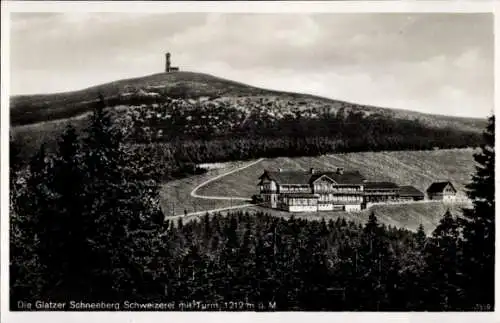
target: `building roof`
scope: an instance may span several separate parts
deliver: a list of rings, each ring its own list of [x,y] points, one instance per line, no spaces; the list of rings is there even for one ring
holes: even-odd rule
[[[367,182],[364,185],[366,190],[367,189],[394,189],[398,188],[398,185],[392,182]]]
[[[317,171],[313,173],[301,171],[268,171],[266,170],[260,178],[261,179],[267,175],[270,179],[275,181],[280,184],[310,184],[324,175],[328,176],[330,178],[339,184],[361,184],[366,179],[357,171],[346,171],[341,174],[334,172]]]
[[[448,185],[450,185],[453,189],[455,192],[456,190],[450,181],[445,181],[443,182],[435,182],[431,184],[427,190],[427,193],[439,193],[443,192],[444,188]]]
[[[333,172],[317,172],[313,174],[310,179],[310,183],[312,183],[324,175],[330,178],[339,184],[362,184],[365,180],[364,176],[361,175],[359,171],[346,171],[341,173]]]
[[[280,184],[308,184],[311,174],[309,173],[297,171],[268,171],[266,170],[260,178],[266,177],[266,176]]]
[[[399,195],[402,196],[420,197],[424,197],[424,193],[412,186],[400,186],[399,189]]]

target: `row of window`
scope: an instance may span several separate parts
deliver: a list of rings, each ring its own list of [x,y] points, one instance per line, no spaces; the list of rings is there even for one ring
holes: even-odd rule
[[[314,190],[317,191],[326,191],[344,193],[349,193],[360,192],[362,191],[361,187],[341,187],[333,185],[325,184],[316,184],[318,185],[314,185]]]
[[[289,198],[291,199],[286,198],[282,201],[286,204],[291,205],[296,205],[300,206],[301,205],[305,206],[310,205],[317,205],[317,201],[316,199],[312,199],[304,198],[303,199],[299,198]]]
[[[365,195],[396,195],[397,193],[397,191],[375,191],[369,190],[371,191],[365,191]]]
[[[319,201],[324,202],[336,202],[355,201],[360,201],[360,202],[364,199],[360,196],[354,196],[350,195],[342,196],[335,196],[331,194],[329,195],[320,195],[319,200]]]
[[[437,196],[441,196],[445,195],[450,196],[454,196],[456,195],[455,192],[450,191],[448,192],[444,191],[446,192],[440,193],[441,192],[437,193],[430,193],[429,195]]]
[[[342,193],[354,193],[363,192],[363,188],[358,186],[354,187],[344,187],[327,184],[315,184],[314,187],[314,192],[325,192]],[[310,186],[306,185],[280,185],[279,191],[283,193],[294,192],[299,193],[297,192],[307,193],[311,192]],[[268,183],[261,185],[261,189],[264,191],[269,191],[274,188]],[[393,194],[397,191],[389,191],[385,190],[381,191],[375,191],[371,190],[368,192],[372,193]]]
[[[280,192],[301,192],[306,193],[310,192],[310,186],[308,185],[280,185]]]
[[[368,196],[370,197],[366,197],[366,201],[369,202],[377,202],[392,201],[396,201],[399,199],[396,197],[392,197],[374,196]]]

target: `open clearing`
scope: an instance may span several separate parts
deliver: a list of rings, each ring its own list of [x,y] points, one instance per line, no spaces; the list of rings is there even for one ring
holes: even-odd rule
[[[281,158],[266,159],[252,166],[209,183],[196,191],[201,195],[211,195],[249,197],[257,192],[258,178],[265,169],[276,170],[280,168],[290,170],[308,170],[312,167],[319,170],[332,169],[336,167],[343,167],[347,170],[358,170],[370,181],[391,181],[401,185],[412,185],[424,192],[432,182],[442,180],[451,180],[459,191],[463,191],[464,185],[470,181],[470,175],[474,172],[473,149],[453,149],[451,150],[417,151],[373,152],[338,154],[327,155],[316,157]]]
[[[306,170],[312,167],[318,169],[330,169],[343,166],[346,170],[358,170],[370,181],[392,181],[400,185],[412,185],[424,192],[433,181],[451,180],[459,191],[459,195],[464,196],[464,185],[468,183],[474,170],[473,149],[451,149],[449,150],[380,152],[369,152],[325,155],[316,157],[281,158],[265,159],[252,165],[209,182],[196,190],[196,194],[204,196],[236,197],[234,200],[216,200],[202,199],[191,196],[191,192],[195,187],[211,178],[231,171],[257,161],[226,163],[225,167],[210,171],[206,174],[169,182],[164,185],[161,192],[162,206],[166,215],[178,215],[184,212],[195,212],[220,208],[224,208],[247,203],[244,199],[248,199],[258,192],[257,186],[258,180],[264,169],[283,169]],[[451,212],[458,215],[463,205],[448,206],[438,202],[394,205],[379,205],[359,213],[327,212],[294,215],[315,219],[344,217],[362,222],[366,219],[369,212],[374,211],[382,223],[415,230],[421,222],[427,232],[432,231],[445,211],[449,208]],[[242,210],[270,212],[274,215],[288,217],[289,213],[258,207],[247,207]]]
[[[220,169],[213,169],[202,175],[191,176],[183,179],[170,181],[162,185],[160,192],[160,201],[163,211],[166,216],[171,216],[182,215],[185,211],[189,213],[194,213],[202,211],[235,206],[241,204],[247,204],[249,201],[234,199],[236,200],[226,199],[211,199],[199,198],[192,195],[194,189],[199,185],[215,177],[245,166],[249,162],[231,162],[225,164]],[[214,192],[214,194],[207,194],[210,195],[225,196],[218,192]],[[194,192],[199,194],[199,189]]]

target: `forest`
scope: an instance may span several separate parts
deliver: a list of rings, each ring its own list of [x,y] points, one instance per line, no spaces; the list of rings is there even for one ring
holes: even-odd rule
[[[481,150],[474,156],[478,168],[466,190],[475,205],[456,218],[447,212],[431,236],[426,236],[422,227],[416,232],[380,225],[373,212],[365,226],[343,219],[336,221],[310,221],[292,218],[286,220],[259,213],[238,212],[227,215],[207,215],[195,221],[167,221],[158,203],[159,171],[156,158],[151,152],[134,153],[101,101],[95,108],[87,126],[80,132],[70,125],[58,140],[56,149],[50,153],[43,144],[26,165],[18,159],[18,148],[13,144],[10,149],[10,309],[19,311],[17,300],[140,302],[187,301],[221,302],[240,301],[256,305],[252,310],[259,310],[258,304],[272,302],[279,311],[494,311],[495,202],[494,197],[494,116],[490,119],[481,141]]]
[[[478,147],[481,142],[481,134],[449,127],[445,128],[434,128],[423,124],[417,120],[407,120],[393,118],[379,114],[368,115],[362,112],[340,110],[336,112],[312,110],[304,111],[293,109],[278,117],[276,113],[284,113],[272,105],[256,106],[247,114],[231,106],[213,102],[191,106],[182,101],[172,100],[162,104],[143,105],[132,107],[125,112],[128,123],[126,140],[136,143],[149,144],[154,143],[159,151],[172,156],[179,161],[196,163],[254,159],[263,157],[270,158],[281,156],[314,156],[329,153],[394,150],[421,150],[455,148]]]

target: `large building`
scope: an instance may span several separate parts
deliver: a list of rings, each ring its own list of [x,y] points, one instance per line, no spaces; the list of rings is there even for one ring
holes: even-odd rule
[[[372,203],[387,202],[396,201],[398,197],[398,192],[399,188],[397,184],[390,182],[364,182],[365,199],[366,203]]]
[[[266,170],[260,177],[260,193],[265,205],[272,208],[277,208],[292,212],[299,212],[337,210],[344,210],[348,211],[361,210],[363,202],[362,192],[365,179],[359,172],[344,172],[342,168],[338,168],[335,172],[316,172],[312,167],[309,172],[291,171],[285,171],[279,170],[274,172]]]
[[[259,178],[260,195],[264,206],[284,210],[290,212],[310,212],[339,210],[348,212],[362,210],[367,204],[409,201],[414,201],[423,199],[424,194],[412,186],[406,186],[400,187],[394,183],[388,182],[369,182],[357,171],[346,171],[342,168],[338,168],[334,171],[318,171],[312,168],[308,172],[302,171],[285,171],[280,169],[276,171],[265,170]]]

